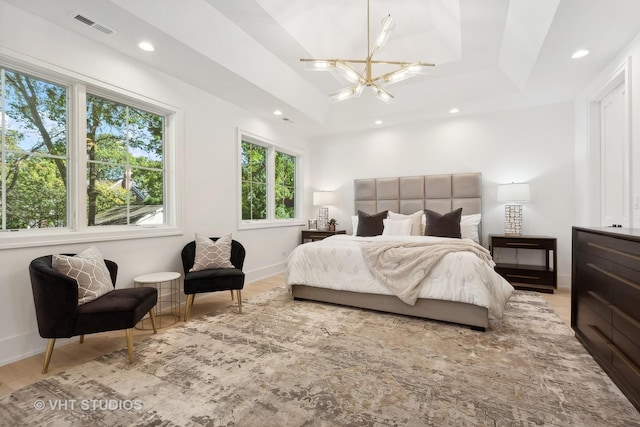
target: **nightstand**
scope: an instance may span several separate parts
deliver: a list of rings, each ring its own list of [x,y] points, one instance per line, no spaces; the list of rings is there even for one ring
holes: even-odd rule
[[[506,248],[515,250],[520,249],[545,251],[545,265],[527,265],[516,263],[496,263],[495,270],[514,286],[517,289],[541,291],[542,292],[553,293],[557,286],[557,238],[548,236],[506,235],[489,235],[489,242],[491,255],[493,256],[495,248]]]
[[[305,243],[305,241],[315,241],[322,240],[330,236],[340,234],[346,234],[346,230],[337,230],[333,231],[323,230],[301,230],[301,243]]]

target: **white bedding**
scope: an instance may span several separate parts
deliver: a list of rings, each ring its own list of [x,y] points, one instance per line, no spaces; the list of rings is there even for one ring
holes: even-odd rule
[[[286,260],[285,284],[289,287],[295,284],[365,293],[394,295],[385,285],[375,279],[369,270],[360,249],[360,244],[368,242],[393,242],[448,241],[453,239],[425,236],[388,236],[360,237],[344,235],[335,235],[321,241],[306,243],[297,247]],[[418,298],[425,298],[469,303],[488,308],[490,318],[501,319],[505,305],[513,290],[512,286],[493,270],[493,265],[482,260],[471,252],[456,252],[445,255],[434,267],[423,281]]]

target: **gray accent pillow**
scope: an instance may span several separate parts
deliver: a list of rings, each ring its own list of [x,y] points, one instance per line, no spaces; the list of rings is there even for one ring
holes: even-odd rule
[[[424,236],[431,236],[455,238],[461,238],[461,233],[460,224],[462,213],[462,208],[459,208],[443,215],[429,209],[425,209],[425,216],[426,220]]]
[[[226,268],[235,268],[230,260],[231,256],[231,250],[232,238],[231,234],[225,235],[214,242],[208,237],[196,234],[195,243],[196,243],[194,265],[189,271],[191,272],[209,269]]]
[[[102,256],[97,248],[93,245],[75,256],[57,255],[53,255],[52,260],[52,265],[54,269],[63,274],[75,279],[78,285],[78,306],[94,300],[114,289],[110,274]]]
[[[371,215],[368,214],[362,211],[358,210],[358,227],[356,235],[366,237],[373,236],[382,235],[384,227],[383,220],[389,215],[387,210]]]

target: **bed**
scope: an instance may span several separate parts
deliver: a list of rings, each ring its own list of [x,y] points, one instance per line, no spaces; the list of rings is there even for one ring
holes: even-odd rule
[[[284,281],[295,299],[325,302],[460,324],[484,331],[488,328],[490,318],[499,318],[514,288],[494,271],[492,261],[485,248],[479,245],[481,233],[479,223],[475,229],[467,227],[461,239],[419,236],[413,235],[385,235],[364,237],[344,235],[336,235],[320,241],[300,245],[288,256]],[[355,210],[371,214],[389,211],[398,218],[412,218],[413,226],[419,212],[426,209],[444,214],[462,208],[463,218],[480,217],[482,202],[481,197],[482,179],[480,173],[453,174],[365,179],[354,180],[354,194]],[[387,259],[389,254],[393,257],[403,257],[397,272],[387,271],[382,274],[372,267],[372,262]],[[405,281],[404,276],[411,277],[412,294],[408,297],[405,291],[392,288],[396,281]],[[432,252],[438,256],[431,269],[424,275],[418,258],[429,264]],[[478,233],[470,236],[469,232]]]

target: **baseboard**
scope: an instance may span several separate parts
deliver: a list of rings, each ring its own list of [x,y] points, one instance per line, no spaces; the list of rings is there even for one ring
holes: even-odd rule
[[[27,333],[20,335],[7,338],[0,340],[0,366],[6,365],[44,352],[46,348],[47,340],[41,337],[37,331],[35,332]],[[67,339],[56,339],[56,347],[64,345],[71,341],[72,337]]]
[[[285,272],[285,264],[283,263],[273,264],[273,265],[250,271],[245,271],[245,284],[249,284],[266,278],[278,274]]]
[[[571,275],[569,274],[558,274],[557,280],[557,284],[558,288],[563,289],[571,289]]]

